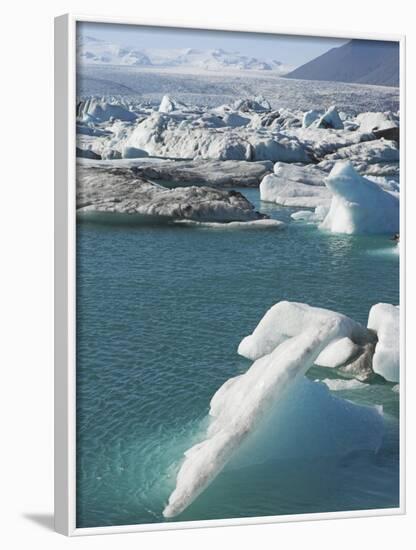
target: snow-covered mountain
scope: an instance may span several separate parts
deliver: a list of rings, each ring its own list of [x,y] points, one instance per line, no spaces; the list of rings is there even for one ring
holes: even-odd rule
[[[142,67],[165,68],[181,68],[198,69],[212,71],[228,69],[237,70],[274,71],[280,74],[286,74],[292,68],[276,60],[266,60],[220,49],[201,50],[192,48],[182,49],[139,49],[125,47],[88,36],[84,36],[77,41],[77,49],[78,63],[100,65],[125,65]]]
[[[87,64],[121,65],[140,66],[149,66],[153,64],[145,53],[136,49],[130,48],[125,48],[118,45],[101,40],[88,36],[77,39],[77,57],[78,63]]]

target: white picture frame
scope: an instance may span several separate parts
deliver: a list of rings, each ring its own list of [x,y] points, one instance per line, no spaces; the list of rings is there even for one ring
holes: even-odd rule
[[[262,28],[242,28],[237,30],[247,32],[313,36],[337,38],[341,37],[398,41],[400,45],[400,109],[401,113],[400,138],[400,176],[401,180],[400,221],[400,297],[401,301],[400,320],[401,337],[400,408],[400,504],[399,508],[326,513],[285,515],[262,517],[129,525],[105,527],[76,528],[76,462],[75,455],[76,399],[75,382],[76,362],[75,345],[76,326],[75,315],[76,307],[75,172],[76,38],[76,24],[80,22],[124,24],[146,26],[192,28],[196,27],[185,27],[177,21],[164,22],[118,17],[106,17],[66,14],[55,19],[55,410],[55,530],[63,535],[74,536],[191,528],[301,521],[370,516],[381,516],[405,513],[405,314],[405,246],[406,193],[404,160],[405,150],[405,37],[400,35],[359,34],[348,32],[330,34],[310,29],[291,29],[266,26]],[[222,27],[220,20],[216,26],[201,26],[201,30],[236,31]]]

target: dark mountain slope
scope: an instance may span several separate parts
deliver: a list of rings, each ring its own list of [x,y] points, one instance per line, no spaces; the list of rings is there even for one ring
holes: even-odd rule
[[[342,46],[330,50],[324,54],[294,70],[286,75],[287,78],[310,80],[319,80],[391,86],[399,86],[399,42],[394,42],[367,40],[352,40]]]

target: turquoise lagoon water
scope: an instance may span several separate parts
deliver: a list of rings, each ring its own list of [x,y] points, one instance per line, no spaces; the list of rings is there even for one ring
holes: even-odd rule
[[[77,277],[77,526],[81,527],[164,522],[162,511],[173,487],[183,452],[198,440],[198,434],[205,424],[211,396],[227,379],[245,371],[251,364],[235,352],[241,339],[253,330],[267,309],[280,300],[298,301],[340,311],[365,324],[371,305],[381,301],[399,303],[399,258],[389,237],[366,237],[325,234],[312,225],[292,221],[284,230],[266,229],[217,230],[176,225],[151,225],[78,223]],[[392,384],[375,383],[365,389],[336,392],[337,396],[362,403],[382,405],[388,428],[378,453],[358,452],[338,458],[322,456],[321,460],[274,460],[237,469],[225,469],[192,505],[172,521],[176,521],[398,507],[399,503],[398,424],[398,393],[392,392]],[[257,207],[274,218],[289,222],[292,209],[259,202],[258,189],[240,189]],[[309,375],[312,379],[336,376],[329,369],[312,368]]]

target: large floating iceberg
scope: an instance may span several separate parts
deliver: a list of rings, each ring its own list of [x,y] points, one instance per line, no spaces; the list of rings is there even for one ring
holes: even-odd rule
[[[260,450],[259,440],[271,443],[272,451],[279,457],[319,457],[324,447],[326,455],[341,455],[353,450],[367,450],[374,451],[379,447],[383,433],[383,421],[379,409],[360,406],[333,398],[323,385],[306,380],[304,375],[331,342],[356,331],[361,332],[366,330],[347,318],[331,312],[319,313],[317,309],[295,304],[296,314],[289,320],[288,327],[293,322],[292,331],[296,335],[282,334],[277,339],[265,338],[263,345],[255,347],[255,355],[260,356],[245,374],[229,379],[213,396],[210,406],[210,422],[203,440],[188,450],[177,476],[176,485],[163,512],[165,517],[173,517],[179,514],[195,500],[226,465],[240,447],[243,458],[248,448]],[[316,423],[310,423],[310,414],[320,416]],[[266,460],[271,458],[265,454],[256,460]],[[295,327],[297,320],[304,321],[301,327]],[[298,437],[293,438],[294,429]]]
[[[85,165],[78,165],[77,176],[77,213],[84,217],[104,219],[107,215],[122,214],[152,218],[182,219],[223,222],[260,220],[268,217],[255,210],[253,205],[240,193],[235,191],[227,191],[201,186],[177,187],[173,189],[169,189],[149,181],[136,177],[130,173],[104,165]]]
[[[377,184],[359,175],[349,161],[339,161],[334,167],[325,182],[332,195],[331,205],[328,214],[319,227],[333,232],[350,234],[359,233],[397,233],[399,229],[399,196],[384,190]]]

